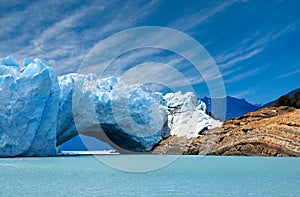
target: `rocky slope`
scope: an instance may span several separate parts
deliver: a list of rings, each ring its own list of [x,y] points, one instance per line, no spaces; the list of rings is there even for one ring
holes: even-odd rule
[[[276,107],[264,108],[255,112],[252,112],[240,117],[225,121],[222,127],[215,129],[206,131],[205,135],[189,140],[182,138],[171,137],[161,141],[159,145],[154,148],[152,152],[158,154],[190,154],[213,155],[236,155],[259,156],[300,156],[300,109],[296,109],[291,107],[280,106],[282,107]]]

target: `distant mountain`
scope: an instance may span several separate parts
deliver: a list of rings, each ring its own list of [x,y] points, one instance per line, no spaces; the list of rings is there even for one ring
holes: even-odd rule
[[[224,98],[218,98],[213,100],[214,107],[213,108],[214,111],[211,111],[212,100],[209,97],[205,97],[201,99],[206,104],[208,112],[210,112],[217,118],[222,120],[227,119],[225,120],[241,116],[247,113],[255,111],[261,108],[261,105],[254,105],[248,102],[244,99],[239,99],[234,97],[228,96]],[[224,109],[220,106],[223,106],[226,105],[226,113],[225,115],[222,109]]]
[[[82,135],[79,135],[62,144],[60,148],[61,148],[62,151],[85,151],[89,149],[90,151],[101,150],[112,150],[114,149],[107,144],[108,143],[102,142],[92,137],[90,137]]]
[[[300,92],[300,88],[296,89],[292,91],[291,91],[288,93],[282,96],[287,96],[292,97],[296,94],[294,93]],[[262,108],[269,107],[276,103],[280,97],[279,98],[275,100],[270,102],[263,105]]]

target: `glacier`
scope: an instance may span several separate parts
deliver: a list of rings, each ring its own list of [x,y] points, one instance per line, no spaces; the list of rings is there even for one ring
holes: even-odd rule
[[[79,134],[95,137],[109,144],[121,153],[140,152],[149,151],[162,139],[171,135],[180,136],[185,136],[190,139],[199,136],[198,132],[205,127],[220,127],[221,122],[213,119],[205,113],[206,105],[191,92],[183,94],[180,92],[164,94],[150,91],[142,84],[126,85],[121,78],[113,77],[100,79],[93,74],[83,74],[73,73],[61,76],[57,76],[52,68],[43,60],[36,58],[30,58],[24,59],[22,67],[11,55],[7,57],[0,59],[0,157],[25,156],[53,156],[57,154],[57,147],[63,143]]]

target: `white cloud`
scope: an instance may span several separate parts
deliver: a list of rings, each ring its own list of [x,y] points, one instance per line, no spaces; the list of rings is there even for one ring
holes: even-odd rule
[[[227,83],[231,83],[236,82],[243,79],[254,75],[260,72],[266,68],[262,67],[259,67],[261,68],[257,68],[246,72],[241,72],[237,75],[236,75],[233,77],[226,79],[225,80],[226,85]]]
[[[111,20],[107,22],[106,23],[105,25],[101,27],[99,34],[115,33],[121,30],[127,29],[128,28],[137,26],[137,24],[141,22],[155,10],[156,10],[159,4],[158,5],[159,0],[153,0],[142,6],[139,5],[139,1],[134,2],[130,1],[127,1],[124,6],[120,8],[121,9],[115,12],[111,12],[109,16]]]
[[[232,66],[234,64],[244,60],[248,59],[257,54],[261,52],[266,46],[268,44],[272,41],[273,41],[295,29],[295,25],[296,24],[292,23],[287,26],[286,26],[281,29],[280,28],[274,29],[266,33],[261,31],[255,31],[252,36],[248,37],[247,37],[234,47],[226,51],[225,51],[221,54],[216,56],[215,59],[218,65],[223,65],[224,67],[228,66]],[[231,64],[227,65],[228,62],[232,62]]]
[[[76,71],[84,57],[95,44],[106,37],[118,31],[132,27],[139,24],[142,21],[156,9],[158,4],[157,1],[153,1],[145,3],[137,1],[135,2],[99,2],[89,1],[84,3],[72,2],[63,5],[57,1],[41,1],[37,2],[29,3],[22,2],[23,9],[5,14],[0,20],[0,36],[4,38],[4,36],[9,35],[9,39],[3,39],[0,42],[0,55],[5,56],[12,54],[18,59],[22,59],[29,56],[33,56],[50,60],[59,74]],[[66,64],[69,66],[57,66]]]
[[[231,94],[231,96],[235,97],[236,98],[244,98],[248,95],[252,95],[256,92],[255,91],[254,89],[250,89],[250,90],[239,91],[239,92]]]
[[[190,84],[196,84],[204,81],[208,82],[215,80],[216,84],[221,75],[209,55],[197,42],[186,35],[174,30],[158,28],[141,28],[128,31],[115,35],[104,41],[98,46],[93,49],[84,63],[84,67],[80,70],[85,73],[93,73],[101,75],[108,65],[111,63],[112,59],[128,51],[142,47],[155,47],[172,51],[182,56],[182,59],[175,55],[164,57],[166,56],[161,56],[161,61],[156,59],[158,63],[168,64],[173,66],[188,79]],[[124,58],[118,63],[125,64],[114,68],[111,70],[116,74],[122,73],[130,67],[123,66],[127,63],[145,63],[146,58],[140,62],[136,61],[141,57],[147,56],[148,51],[145,53],[142,51]],[[166,70],[160,70],[158,77],[159,76],[163,76],[167,77],[170,73]],[[143,76],[145,72],[140,73],[140,76],[136,71],[133,77]],[[145,73],[153,73],[152,68]],[[191,61],[192,64],[185,62],[184,59]]]
[[[180,72],[170,65],[161,63],[153,62],[148,62],[146,63],[140,64],[137,66],[132,68],[125,73],[122,77],[123,80],[130,84],[143,83],[153,82],[158,83],[164,85],[168,87],[172,87],[174,88],[190,84],[189,79],[184,76],[183,73]]]
[[[225,10],[237,1],[235,0],[226,0],[228,1],[216,2],[211,6],[213,7],[207,8],[201,9],[201,10],[194,14],[188,15],[175,21],[170,24],[170,27],[177,28],[175,29],[179,29],[182,31],[187,32],[194,28],[216,14]]]
[[[285,73],[276,77],[272,79],[272,81],[285,78],[293,75],[298,74],[300,73],[300,68],[299,70],[300,65],[298,65],[300,64],[296,65],[295,70],[291,71],[292,72]]]
[[[221,64],[219,65],[221,69],[227,68],[225,69],[227,69],[238,63],[243,61],[249,59],[254,56],[261,52],[263,49],[264,48],[259,48],[257,49],[256,49],[248,53],[242,54],[244,55],[236,56],[235,58],[231,59],[227,62],[223,64]]]

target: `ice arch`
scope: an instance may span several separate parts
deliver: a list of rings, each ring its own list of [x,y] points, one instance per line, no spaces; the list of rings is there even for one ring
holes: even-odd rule
[[[179,92],[165,95],[155,92],[150,92],[142,85],[137,84],[131,85],[125,85],[120,78],[112,77],[104,79],[97,79],[93,74],[79,74],[75,73],[57,77],[54,71],[43,60],[30,58],[24,60],[22,67],[12,56],[0,60],[0,157],[21,156],[49,156],[56,155],[56,147],[79,133],[97,138],[108,143],[120,152],[133,151],[141,152],[148,151],[164,137],[171,135],[181,136],[185,135],[189,138],[197,136],[199,130],[209,125],[214,126],[219,126],[220,122],[214,120],[204,113],[205,105],[192,93],[187,93],[183,95]],[[115,105],[116,110],[112,111],[111,105]],[[114,113],[119,113],[116,120]],[[75,116],[79,122],[74,123]]]

